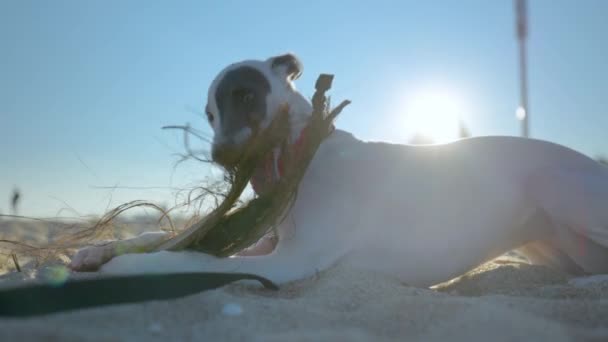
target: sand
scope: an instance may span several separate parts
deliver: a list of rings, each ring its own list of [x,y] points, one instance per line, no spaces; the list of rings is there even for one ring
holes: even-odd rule
[[[275,292],[246,284],[234,284],[179,299],[96,308],[25,319],[0,319],[0,341],[244,341],[478,341],[608,341],[608,275],[574,279],[544,267],[528,265],[516,259],[503,257],[480,267],[460,278],[432,289],[410,287],[389,276],[360,271],[347,265],[339,265],[312,278],[290,284]],[[10,286],[24,282],[28,276],[26,272],[6,274],[0,278],[0,286]]]

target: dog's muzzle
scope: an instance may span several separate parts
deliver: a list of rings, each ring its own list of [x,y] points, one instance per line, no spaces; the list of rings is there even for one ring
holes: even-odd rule
[[[212,152],[211,156],[213,161],[226,168],[226,169],[230,169],[236,166],[240,160],[244,151],[252,141],[252,129],[249,127],[243,127],[238,132],[229,134],[225,133],[219,137],[215,136],[212,148]]]
[[[213,161],[227,169],[231,169],[235,167],[238,163],[242,155],[243,150],[243,146],[237,145],[238,144],[225,143],[227,144],[213,145],[212,150],[211,156]]]

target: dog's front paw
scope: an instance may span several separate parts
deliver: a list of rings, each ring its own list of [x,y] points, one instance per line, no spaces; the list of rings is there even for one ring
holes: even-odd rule
[[[100,268],[99,272],[105,274],[112,275],[155,274],[183,273],[196,272],[209,272],[226,271],[222,269],[218,269],[218,264],[223,265],[223,260],[213,256],[198,252],[188,251],[171,252],[169,251],[160,251],[160,252],[137,254],[128,254],[117,256],[105,264]]]
[[[110,260],[116,255],[113,243],[108,243],[104,245],[94,246],[89,246],[81,249],[76,252],[68,266],[71,269],[75,271],[84,272],[96,271],[104,264]]]

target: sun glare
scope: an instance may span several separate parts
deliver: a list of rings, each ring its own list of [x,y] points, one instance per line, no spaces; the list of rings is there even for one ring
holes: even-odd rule
[[[464,114],[463,100],[453,92],[437,89],[426,89],[407,96],[404,116],[406,128],[414,135],[424,137],[431,140],[436,143],[443,143],[458,139],[459,122]]]

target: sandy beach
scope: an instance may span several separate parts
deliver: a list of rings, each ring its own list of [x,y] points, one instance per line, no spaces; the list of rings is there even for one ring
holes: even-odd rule
[[[431,289],[415,288],[385,275],[363,272],[342,263],[314,277],[284,286],[277,292],[237,283],[175,300],[156,301],[89,309],[25,319],[0,319],[0,341],[157,341],[175,340],[184,341],[392,341],[405,340],[428,341],[522,341],[608,341],[608,276],[573,278],[543,267],[529,265],[516,258],[504,256],[481,266],[462,277]],[[0,287],[12,286],[39,279],[44,272],[7,273],[0,278]]]

